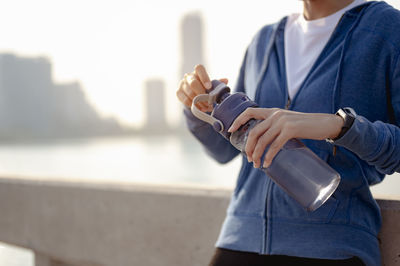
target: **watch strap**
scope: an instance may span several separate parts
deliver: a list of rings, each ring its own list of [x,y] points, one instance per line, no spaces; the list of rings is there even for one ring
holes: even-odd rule
[[[336,138],[332,139],[327,139],[327,141],[332,142],[333,142],[339,139],[344,136],[351,127],[353,124],[356,117],[356,113],[355,112],[352,108],[348,107],[344,107],[346,108],[340,108],[335,114],[341,117],[344,121],[342,128],[340,132]]]

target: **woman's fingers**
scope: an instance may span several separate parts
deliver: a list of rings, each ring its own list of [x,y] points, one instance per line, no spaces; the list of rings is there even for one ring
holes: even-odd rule
[[[211,112],[212,110],[212,108],[208,105],[204,103],[200,102],[196,104],[197,107],[200,111],[205,112]]]
[[[190,73],[192,74],[186,74],[184,78],[186,82],[188,91],[195,96],[199,94],[203,94],[206,93],[205,88],[199,79],[199,77],[194,73]]]
[[[179,88],[176,94],[178,98],[185,106],[190,107],[191,107],[193,99],[199,94],[205,93],[205,89],[203,88],[201,84],[193,73],[189,74],[185,74],[184,78],[180,81],[179,86]],[[207,109],[208,105],[205,103],[199,103],[198,107],[203,109]]]
[[[195,66],[195,70],[194,73],[196,74],[200,81],[202,85],[206,89],[211,89],[212,85],[208,74],[204,66],[200,64],[199,64]]]
[[[261,158],[264,153],[264,152],[268,145],[270,145],[273,140],[279,135],[280,131],[281,130],[277,127],[273,127],[268,130],[259,138],[252,154],[253,162],[254,167],[259,168],[261,165]]]
[[[224,83],[227,84],[228,84],[228,79],[226,78],[223,78],[221,79],[218,80]]]
[[[234,121],[231,126],[227,131],[231,133],[234,132],[237,130],[248,121],[255,116],[256,110],[255,112],[254,108],[248,108],[238,116]]]
[[[249,133],[246,144],[245,151],[247,158],[249,162],[254,161],[259,158],[262,154],[258,158],[254,157],[253,153],[260,140],[258,139],[267,132],[272,124],[272,119],[274,115],[278,109],[274,108],[248,108],[236,118],[232,125],[228,130],[228,132],[233,132],[237,130],[251,119],[262,119],[264,120],[254,127]],[[270,143],[263,144],[264,147]]]
[[[260,167],[262,164],[265,169],[270,165],[276,155],[289,139],[295,138],[306,139],[322,140],[332,136],[336,136],[343,125],[343,120],[332,114],[324,114],[304,113],[274,108],[248,108],[236,118],[232,125],[227,132],[234,132],[251,119],[264,120],[254,127],[249,133],[246,144],[245,151],[249,161],[253,161],[254,167]],[[267,146],[269,146],[263,162],[260,161]]]
[[[256,146],[252,155],[254,163],[254,167],[260,167],[262,163],[264,168],[269,166],[275,156],[283,146],[288,140],[295,137],[295,130],[293,124],[297,119],[293,116],[291,112],[279,109],[278,109],[272,113],[268,119],[271,121],[271,126],[260,138]],[[264,162],[261,162],[261,158],[264,152],[269,144],[269,149],[264,158]]]
[[[228,130],[228,132],[233,132],[237,130],[248,121],[251,119],[265,119],[277,108],[248,108],[238,116]]]
[[[252,129],[249,132],[246,144],[245,151],[248,161],[251,162],[253,161],[253,152],[256,146],[260,136],[261,136],[269,129],[270,125],[270,120],[266,119],[258,124]]]
[[[194,71],[191,73],[185,74],[183,78],[179,83],[179,87],[176,93],[178,99],[186,106],[190,108],[192,104],[193,100],[197,95],[206,93],[206,89],[211,89],[212,85],[208,73],[203,65],[196,65]],[[206,112],[211,112],[213,108],[212,105],[209,105],[208,102],[198,102],[196,105],[201,111]],[[227,84],[228,82],[226,78],[219,80]]]
[[[258,124],[249,132],[246,144],[245,151],[249,162],[253,161],[254,167],[260,167],[262,163],[261,159],[267,147],[270,146],[269,151],[265,157],[265,164],[269,165],[276,154],[289,139],[295,137],[293,134],[295,131],[293,127],[293,116],[291,119],[291,113],[285,112],[284,110],[278,109],[257,108],[257,110],[249,110],[247,115],[242,116],[244,122],[252,118],[260,119],[262,117],[266,118]],[[240,124],[242,122],[238,120]]]
[[[277,154],[285,144],[290,138],[285,132],[283,132],[276,137],[276,138],[271,144],[267,153],[264,158],[263,167],[264,168],[268,168]]]
[[[186,106],[190,108],[192,103],[192,100],[185,94],[183,90],[179,89],[176,94],[179,100]]]

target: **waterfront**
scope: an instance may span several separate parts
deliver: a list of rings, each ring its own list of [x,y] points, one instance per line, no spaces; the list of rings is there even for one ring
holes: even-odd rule
[[[207,156],[200,144],[193,138],[189,136],[184,137],[168,136],[150,136],[152,137],[95,138],[68,140],[50,140],[43,142],[5,143],[0,144],[0,176],[32,177],[43,179],[66,179],[76,181],[96,180],[153,184],[175,185],[179,184],[208,186],[226,188],[233,188],[240,165],[240,160],[239,156],[229,163],[222,165]],[[398,173],[391,176],[387,176],[381,184],[371,187],[374,193],[387,196],[400,196],[400,181]]]
[[[202,147],[193,139],[189,137],[182,138],[171,136],[162,137],[158,136],[146,137],[94,138],[70,140],[57,140],[42,142],[0,144],[0,176],[20,176],[35,177],[43,179],[67,179],[76,181],[83,180],[95,180],[118,181],[139,183],[172,185],[179,184],[191,184],[206,185],[233,188],[235,176],[239,167],[239,158],[226,165],[221,165],[211,159],[202,152]]]
[[[153,137],[107,138],[78,139],[74,140],[57,140],[42,142],[10,143],[1,143],[0,148],[0,176],[24,176],[49,180],[66,179],[86,182],[92,180],[153,184],[206,186],[226,188],[233,188],[240,163],[239,157],[227,165],[220,165],[206,155],[199,144],[193,138],[187,137],[182,138],[171,136],[164,137],[154,136]],[[33,266],[33,254],[26,250],[10,248],[0,244],[0,265],[15,266]],[[373,193],[388,196],[400,196],[398,189],[400,182],[399,175],[387,176],[382,184],[372,187]]]

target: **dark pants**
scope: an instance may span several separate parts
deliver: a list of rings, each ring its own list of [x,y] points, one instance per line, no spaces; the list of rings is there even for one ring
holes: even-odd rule
[[[309,258],[294,257],[281,255],[260,255],[256,253],[234,251],[232,250],[217,248],[211,261],[209,266],[303,266],[301,265],[308,266],[364,266],[364,263],[356,257],[348,259],[342,260],[311,259]]]

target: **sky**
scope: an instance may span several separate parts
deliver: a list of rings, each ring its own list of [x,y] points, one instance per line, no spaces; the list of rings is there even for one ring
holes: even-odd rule
[[[80,81],[91,104],[104,116],[114,116],[127,125],[139,126],[144,123],[143,89],[144,81],[151,78],[162,78],[167,84],[167,116],[171,125],[178,122],[182,107],[174,95],[179,81],[180,47],[179,26],[183,15],[195,12],[201,14],[204,22],[205,63],[212,79],[225,77],[234,83],[245,50],[252,37],[259,28],[266,24],[275,22],[285,15],[296,12],[301,12],[301,1],[295,0],[264,1],[258,0],[236,1],[219,0],[187,1],[179,0],[162,1],[158,0],[36,0],[0,0],[0,52],[10,52],[23,56],[44,56],[51,60],[53,67],[53,77],[56,82]],[[400,9],[400,0],[390,0],[389,3]]]

